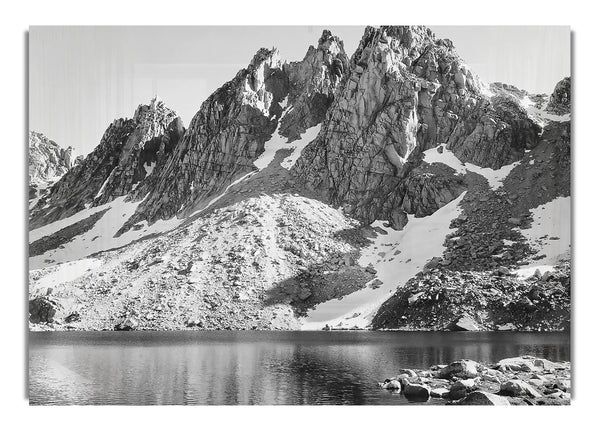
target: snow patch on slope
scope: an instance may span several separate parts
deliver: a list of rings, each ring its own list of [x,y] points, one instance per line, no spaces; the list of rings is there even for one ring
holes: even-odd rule
[[[30,287],[30,294],[44,294],[46,289],[51,288],[55,289],[58,285],[72,281],[84,275],[88,271],[99,267],[103,264],[101,260],[92,258],[88,258],[66,263],[56,265],[48,269],[52,270],[38,280],[32,283]]]
[[[102,194],[107,184],[111,178],[114,171],[114,169],[113,169],[101,186],[101,187],[98,192],[94,198],[94,199],[98,199]]]
[[[441,163],[450,167],[456,171],[456,175],[466,174],[469,171],[480,175],[486,178],[491,189],[495,190],[502,186],[504,180],[509,174],[520,162],[515,162],[509,165],[502,166],[501,168],[496,170],[489,168],[483,168],[471,163],[463,163],[451,151],[446,148],[446,144],[439,144],[443,149],[443,153],[439,153],[436,148],[431,149],[424,151],[424,161],[429,164],[436,163]]]
[[[428,260],[435,256],[441,256],[445,248],[443,244],[447,235],[455,230],[449,227],[452,220],[458,217],[461,211],[459,205],[466,193],[466,192],[428,217],[419,218],[409,215],[409,221],[402,231],[398,231],[384,227],[384,221],[375,221],[371,226],[385,230],[387,234],[379,234],[372,244],[362,253],[358,263],[362,266],[373,265],[377,272],[376,276],[383,284],[374,289],[368,285],[363,289],[346,296],[340,300],[334,299],[318,305],[308,315],[302,325],[302,330],[313,330],[322,329],[327,323],[332,327],[353,327],[366,328],[383,302],[393,295],[397,287],[402,285],[422,269]]]
[[[270,139],[265,143],[264,147],[264,151],[260,155],[254,162],[254,164],[260,171],[266,168],[273,160],[277,151],[281,149],[286,148],[286,138],[282,137],[279,133],[280,124],[279,123],[276,129]]]
[[[528,96],[527,96],[519,100],[519,102],[526,111],[531,118],[542,127],[546,126],[550,121],[559,122],[563,122],[570,121],[571,117],[570,113],[562,115],[558,115],[550,113],[546,111],[548,103],[547,101],[541,108],[537,108],[535,102],[531,100]]]
[[[297,140],[288,145],[287,148],[293,148],[293,152],[281,162],[281,166],[289,170],[293,167],[299,158],[303,149],[315,139],[319,133],[321,128],[321,123],[315,126],[306,130],[306,132]]]
[[[176,227],[183,221],[174,217],[169,220],[159,220],[149,227],[146,221],[140,223],[138,229],[132,229],[118,237],[113,237],[123,225],[134,213],[141,201],[135,202],[126,202],[124,196],[116,199],[109,203],[96,207],[85,209],[70,217],[60,220],[30,231],[29,236],[30,243],[84,219],[98,212],[108,208],[107,212],[102,216],[90,230],[78,236],[74,237],[71,241],[56,249],[50,250],[42,255],[30,257],[29,261],[30,269],[36,269],[63,262],[78,260],[97,252],[124,246],[147,235],[161,233],[171,230]]]
[[[556,265],[562,259],[566,258],[570,255],[571,247],[571,237],[570,233],[571,223],[570,217],[571,207],[571,202],[570,197],[562,197],[562,196],[532,209],[533,219],[531,227],[527,229],[522,229],[521,232],[530,243],[532,247],[538,250],[537,256],[546,255],[541,259],[537,260],[531,264],[523,267],[525,268],[536,267],[542,265]],[[540,269],[541,273],[545,272]]]
[[[281,162],[281,166],[289,170],[293,167],[300,156],[303,149],[317,137],[321,127],[321,123],[315,126],[310,128],[295,141],[288,143],[286,138],[280,135],[279,131],[281,124],[281,120],[270,139],[265,143],[263,153],[253,162],[259,171],[265,169],[274,159],[277,152],[282,149],[292,149],[292,153]],[[293,109],[293,107],[288,107],[288,100],[287,97],[279,104],[284,111],[281,117],[283,119],[287,113]]]

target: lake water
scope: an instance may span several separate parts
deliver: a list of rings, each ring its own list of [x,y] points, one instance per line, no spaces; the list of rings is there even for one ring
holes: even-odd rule
[[[29,395],[31,404],[320,404],[406,404],[407,400],[401,395],[382,390],[376,385],[402,368],[427,368],[433,364],[443,364],[463,358],[487,362],[525,354],[529,354],[552,360],[570,360],[569,333],[393,332],[346,331],[342,332],[250,332],[220,331],[210,332],[182,331],[178,332],[33,332],[29,334]]]

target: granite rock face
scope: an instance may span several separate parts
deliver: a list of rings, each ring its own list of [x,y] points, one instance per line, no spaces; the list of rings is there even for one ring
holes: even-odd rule
[[[264,149],[264,144],[277,128],[277,120],[283,111],[280,105],[287,93],[287,79],[281,68],[281,63],[276,50],[261,49],[254,57],[248,67],[238,72],[234,79],[222,86],[204,102],[163,170],[154,187],[142,185],[135,193],[136,198],[151,193],[140,205],[130,223],[145,219],[152,222],[158,219],[169,219],[184,208],[202,200],[219,191],[234,180],[252,171],[254,161]]]
[[[540,128],[513,99],[495,94],[474,75],[456,53],[450,40],[440,40],[425,26],[367,28],[357,50],[351,59],[345,85],[338,88],[319,135],[305,150],[294,170],[297,177],[313,190],[319,190],[333,205],[342,205],[349,213],[367,223],[379,218],[390,218],[401,208],[422,215],[429,214],[460,193],[461,187],[435,184],[441,188],[430,187],[428,194],[436,196],[423,205],[414,205],[414,178],[409,175],[420,163],[422,152],[443,142],[462,161],[496,169],[521,158],[525,149],[536,145]]]
[[[348,74],[348,68],[349,60],[344,50],[343,42],[325,29],[316,48],[311,45],[302,61],[284,64],[283,68],[288,78],[289,87],[288,104],[291,108],[283,118],[279,131],[282,135],[292,140],[296,139],[309,128],[322,122],[326,113],[333,101],[335,89],[342,85]]]
[[[132,119],[116,119],[106,130],[99,145],[76,166],[70,170],[55,183],[48,194],[39,200],[30,213],[30,227],[34,228],[72,215],[90,206],[97,206],[129,193],[137,185],[149,176],[155,167],[157,173],[183,132],[182,122],[174,111],[166,107],[162,101],[153,99],[149,105],[139,105]]]
[[[151,223],[159,219],[168,219],[181,212],[190,211],[206,202],[207,198],[220,192],[233,181],[255,170],[254,162],[264,151],[266,142],[277,132],[290,141],[294,141],[309,128],[321,122],[333,101],[335,89],[341,85],[347,72],[348,59],[344,51],[342,42],[328,31],[324,31],[316,48],[311,45],[302,61],[287,63],[281,62],[277,49],[260,49],[246,68],[239,71],[235,78],[213,93],[202,105],[155,184],[146,183],[136,190],[134,197],[140,198],[150,193],[127,224],[125,230],[138,221],[146,219]]]
[[[570,113],[571,109],[571,77],[566,77],[557,83],[555,87],[553,92],[550,97],[547,108],[547,111],[555,114],[562,115]]]
[[[102,204],[133,191],[135,185],[145,180],[151,184],[150,178],[156,170],[155,179],[184,132],[183,123],[174,111],[165,106],[163,102],[155,98],[151,101],[150,105],[141,105],[137,108],[133,118],[136,127],[127,140],[122,148],[118,163],[110,174],[98,196],[94,201],[94,205]]]

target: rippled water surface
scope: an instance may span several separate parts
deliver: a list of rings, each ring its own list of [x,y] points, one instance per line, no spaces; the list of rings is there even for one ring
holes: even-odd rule
[[[569,336],[565,333],[536,334],[528,333],[332,332],[201,332],[183,331],[177,332],[36,332],[29,334],[29,395],[31,404],[407,404],[404,396],[379,389],[377,383],[402,368],[425,368],[463,358],[489,362],[508,357],[529,354],[553,360],[570,360]]]

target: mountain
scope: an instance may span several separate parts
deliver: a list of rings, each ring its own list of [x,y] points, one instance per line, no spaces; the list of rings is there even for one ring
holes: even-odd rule
[[[559,82],[552,95],[532,94],[505,83],[484,84],[459,57],[451,40],[440,40],[425,26],[367,27],[356,51],[348,58],[342,41],[326,30],[300,62],[282,62],[276,49],[260,49],[246,67],[204,101],[186,130],[176,113],[157,100],[137,108],[132,119],[118,119],[109,126],[97,148],[77,166],[67,172],[30,211],[30,289],[32,322],[44,322],[81,329],[203,328],[208,329],[320,329],[324,327],[430,329],[480,328],[563,329],[569,325],[570,295],[570,77]],[[505,313],[514,304],[519,313]]]

